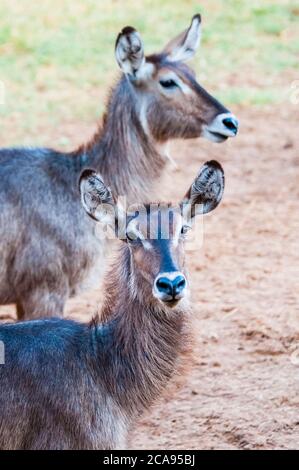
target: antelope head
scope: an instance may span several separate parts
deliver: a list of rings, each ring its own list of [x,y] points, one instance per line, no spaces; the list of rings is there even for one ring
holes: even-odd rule
[[[201,18],[198,13],[192,19],[191,24],[186,30],[170,41],[160,53],[145,56],[143,44],[139,34],[133,27],[125,27],[118,36],[115,48],[116,59],[121,69],[131,84],[137,95],[137,103],[139,103],[139,115],[144,131],[149,134],[158,142],[164,142],[173,138],[194,138],[202,136],[214,142],[222,142],[229,137],[234,137],[238,130],[238,120],[218,101],[212,96],[197,82],[194,71],[185,63],[193,57],[200,43],[201,29]]]
[[[171,308],[176,306],[188,293],[188,282],[185,270],[185,253],[184,244],[187,232],[192,226],[193,219],[199,214],[204,214],[213,210],[219,203],[223,195],[224,183],[224,173],[219,163],[210,160],[202,168],[180,204],[176,206],[169,204],[146,204],[124,214],[114,201],[111,191],[107,188],[100,175],[91,170],[85,170],[82,174],[80,180],[80,187],[82,203],[87,213],[97,220],[110,224],[118,237],[120,233],[119,228],[123,225],[124,231],[122,238],[129,248],[131,272],[133,276],[133,289],[136,295],[140,295],[148,303],[160,303]],[[126,283],[130,280],[126,279]]]

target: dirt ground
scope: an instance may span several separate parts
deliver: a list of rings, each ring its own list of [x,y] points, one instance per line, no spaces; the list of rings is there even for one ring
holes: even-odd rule
[[[223,202],[218,209],[206,217],[203,248],[189,255],[189,264],[194,312],[194,329],[196,340],[191,371],[183,381],[183,386],[175,388],[171,395],[163,398],[141,421],[131,438],[131,447],[146,449],[293,449],[299,447],[299,254],[298,246],[299,226],[298,214],[299,203],[299,107],[291,104],[288,108],[250,109],[235,110],[242,126],[238,138],[219,145],[200,140],[176,143],[170,150],[176,164],[170,164],[168,174],[160,184],[166,199],[178,198],[183,194],[204,161],[217,158],[222,164],[226,174],[226,188]],[[68,302],[67,315],[86,320],[93,314],[101,297],[100,289]],[[68,128],[70,136],[82,135],[82,125]],[[1,315],[12,314],[13,307],[1,307]]]

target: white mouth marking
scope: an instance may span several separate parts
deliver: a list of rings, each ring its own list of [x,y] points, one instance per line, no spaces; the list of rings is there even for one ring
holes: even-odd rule
[[[237,121],[236,117],[230,113],[224,113],[217,115],[210,125],[203,126],[202,136],[207,138],[209,140],[215,142],[221,142],[228,137],[235,137],[236,133],[232,130],[225,126],[223,122],[226,118],[232,118]]]

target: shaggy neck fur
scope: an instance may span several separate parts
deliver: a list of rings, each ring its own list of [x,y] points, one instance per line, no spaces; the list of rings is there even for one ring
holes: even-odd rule
[[[175,309],[171,309],[159,303],[153,298],[150,285],[145,287],[145,283],[133,269],[129,247],[125,246],[122,251],[121,259],[107,277],[108,281],[105,287],[107,295],[102,314],[103,323],[94,326],[97,346],[100,359],[101,374],[105,374],[104,382],[109,392],[117,401],[119,406],[131,416],[136,416],[149,406],[159,395],[180,365],[180,358],[188,354],[190,347],[188,328],[188,320],[189,312],[187,307],[180,304]]]
[[[123,76],[111,94],[103,121],[103,125],[98,131],[91,142],[78,150],[77,154],[81,159],[83,167],[91,167],[100,172],[104,179],[111,188],[114,194],[118,196],[126,195],[131,202],[135,202],[148,193],[152,181],[158,177],[166,162],[165,157],[161,156],[156,148],[153,138],[145,132],[140,119],[141,111],[137,93],[127,78]]]

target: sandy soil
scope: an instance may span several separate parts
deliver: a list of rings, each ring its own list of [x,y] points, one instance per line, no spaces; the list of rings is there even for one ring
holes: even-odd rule
[[[163,398],[140,423],[131,438],[131,448],[184,449],[245,449],[299,448],[299,252],[298,247],[299,225],[298,217],[299,201],[299,107],[289,105],[289,109],[239,109],[237,114],[241,121],[241,129],[238,138],[221,145],[200,141],[181,142],[172,146],[171,153],[177,165],[170,165],[168,174],[161,183],[158,194],[162,193],[167,199],[178,198],[183,194],[204,161],[215,158],[223,164],[226,174],[226,190],[223,202],[217,210],[206,217],[203,247],[191,255],[189,264],[194,308],[194,327],[196,342],[191,370],[180,388],[176,387],[170,396]],[[94,312],[101,296],[100,289],[68,302],[67,314],[82,319],[88,319]],[[13,307],[1,307],[1,315],[12,315]],[[71,125],[69,134],[77,135]]]

